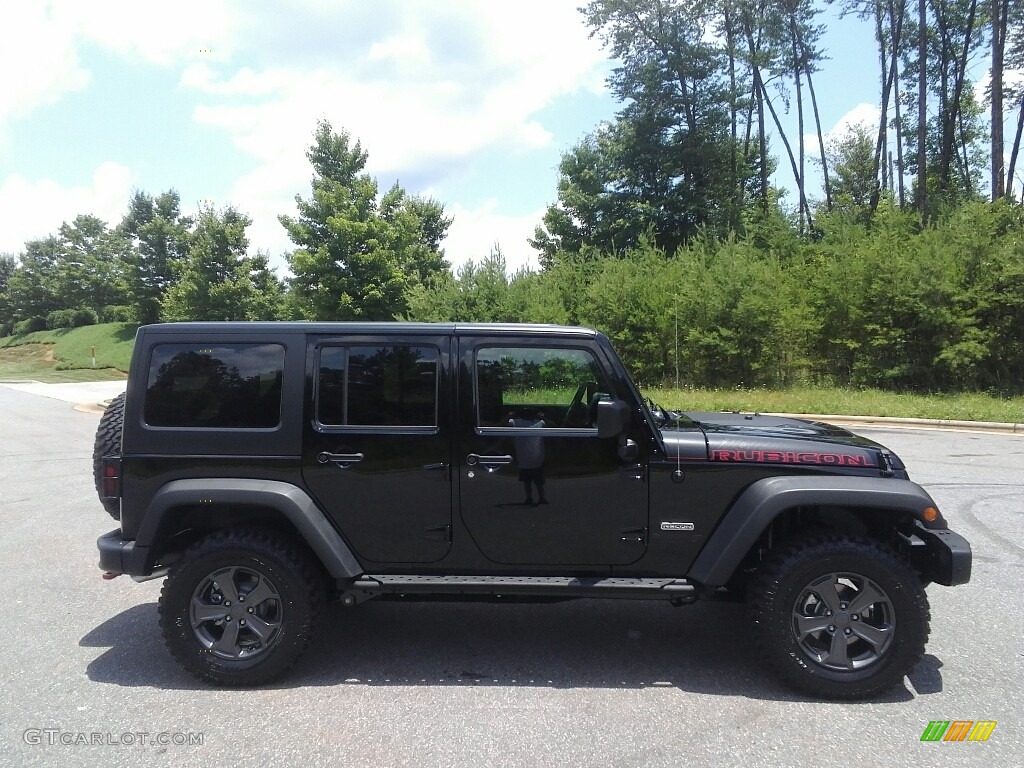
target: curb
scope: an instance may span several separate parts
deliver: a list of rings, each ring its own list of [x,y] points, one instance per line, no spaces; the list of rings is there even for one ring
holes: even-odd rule
[[[828,422],[843,422],[868,425],[917,427],[922,428],[958,430],[980,430],[1004,432],[1012,434],[1024,434],[1024,423],[993,422],[903,417],[889,417],[846,415],[826,415],[767,413],[763,415]]]

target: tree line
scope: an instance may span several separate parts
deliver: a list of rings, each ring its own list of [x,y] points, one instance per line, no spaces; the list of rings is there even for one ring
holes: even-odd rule
[[[134,192],[122,221],[112,227],[92,216],[79,216],[52,236],[28,242],[21,254],[0,256],[0,331],[8,333],[102,321],[270,319],[580,322],[607,331],[642,382],[701,386],[784,386],[796,383],[868,385],[894,389],[1024,391],[1024,255],[1022,211],[1014,183],[1024,121],[1024,82],[1004,83],[1003,70],[1024,67],[1024,4],[1002,0],[841,0],[842,11],[872,20],[878,56],[879,120],[827,142],[819,115],[815,78],[829,61],[821,46],[823,5],[813,0],[592,0],[580,11],[617,63],[609,82],[622,107],[562,156],[555,197],[531,239],[542,268],[509,274],[500,249],[451,273],[440,247],[451,221],[438,201],[409,194],[396,183],[384,192],[365,170],[367,156],[357,139],[320,122],[307,155],[314,172],[309,195],[296,197],[297,215],[278,217],[296,248],[285,256],[290,274],[282,281],[269,267],[267,253],[249,255],[248,216],[230,206],[184,214],[177,193]],[[981,102],[969,77],[972,62],[985,52],[992,58],[991,85]],[[797,189],[791,197],[769,183],[780,161],[790,169]],[[1003,119],[1016,115],[1008,161],[1004,163]],[[785,112],[796,112],[797,131],[786,133]],[[807,180],[819,170],[820,189]]]
[[[467,265],[429,290],[416,289],[410,302],[409,318],[430,321],[457,319],[499,322],[540,322],[582,324],[604,330],[641,384],[710,387],[867,386],[900,391],[988,391],[1008,396],[1024,392],[1024,208],[1003,201],[965,203],[923,228],[916,214],[883,199],[868,226],[853,212],[834,211],[818,217],[819,236],[811,240],[799,234],[796,216],[775,212],[746,221],[744,237],[717,238],[705,231],[669,254],[649,235],[614,259],[560,258],[541,273],[523,269],[510,275],[499,248],[480,262]]]
[[[278,217],[296,246],[286,257],[292,275],[284,281],[275,274],[264,251],[248,256],[250,218],[230,205],[220,209],[202,204],[195,216],[182,213],[180,197],[173,189],[157,195],[134,191],[122,220],[114,228],[93,215],[80,215],[48,237],[29,241],[20,255],[0,255],[0,335],[105,322],[153,323],[158,321],[319,319],[346,320],[392,318],[406,311],[407,296],[415,285],[426,285],[449,269],[440,248],[450,222],[437,201],[408,194],[397,183],[381,196],[376,181],[364,169],[368,154],[344,131],[336,133],[328,122],[321,122],[307,155],[315,172],[310,197],[296,196],[298,215]]]
[[[984,196],[1012,199],[1024,122],[1024,81],[1004,82],[1003,70],[1024,68],[1024,3],[1007,0],[828,0],[827,4],[872,22],[877,48],[880,117],[876,126],[860,125],[850,136],[828,141],[822,125],[815,80],[829,62],[822,44],[824,2],[816,0],[593,0],[582,9],[586,22],[618,62],[608,83],[624,107],[561,158],[557,203],[549,207],[532,241],[547,266],[561,253],[615,254],[631,247],[650,234],[669,253],[706,229],[721,237],[744,232],[745,216],[752,206],[766,213],[781,203],[769,180],[781,162],[794,178],[792,208],[799,233],[815,237],[817,216],[853,205],[873,213],[886,196],[903,209],[916,210],[923,222],[934,221],[950,208]],[[987,52],[992,59],[987,118],[970,79],[971,67]],[[1004,120],[1016,115],[1008,165],[1004,163]],[[783,119],[786,113],[796,115],[795,134]],[[820,172],[821,188],[812,188],[812,172]]]

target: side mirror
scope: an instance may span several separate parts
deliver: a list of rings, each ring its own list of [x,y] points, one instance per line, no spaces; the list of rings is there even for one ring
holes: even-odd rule
[[[609,438],[621,436],[626,430],[629,417],[629,405],[621,400],[608,400],[600,400],[597,404],[597,425],[599,438]]]

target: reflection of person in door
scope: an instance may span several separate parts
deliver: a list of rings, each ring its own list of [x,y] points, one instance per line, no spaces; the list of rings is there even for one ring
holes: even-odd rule
[[[525,494],[524,505],[534,505],[533,489],[535,485],[538,495],[537,504],[548,504],[544,489],[545,481],[543,468],[545,456],[543,441],[543,436],[529,437],[524,436],[515,438],[515,447],[519,471],[519,480],[523,482]],[[534,418],[509,418],[509,426],[520,428],[543,428],[545,424],[542,412]]]

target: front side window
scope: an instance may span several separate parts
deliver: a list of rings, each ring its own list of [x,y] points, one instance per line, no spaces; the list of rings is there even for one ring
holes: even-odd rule
[[[319,384],[317,403],[317,420],[325,426],[434,427],[437,422],[437,350],[431,347],[393,345],[377,346],[326,347],[320,351]]]
[[[272,428],[280,424],[281,387],[285,355],[284,346],[276,344],[215,344],[211,345],[159,344],[152,349],[144,411],[146,424],[156,427],[185,427],[219,429]]]
[[[480,349],[477,353],[475,369],[476,389],[477,425],[481,427],[523,427],[590,428],[596,426],[596,403],[611,393],[606,379],[593,353],[583,349],[531,347],[527,348],[496,347]]]

